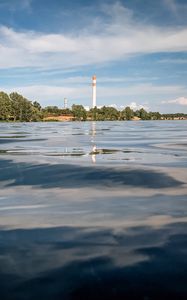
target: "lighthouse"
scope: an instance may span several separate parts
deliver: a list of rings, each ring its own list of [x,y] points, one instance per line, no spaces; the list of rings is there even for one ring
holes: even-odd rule
[[[92,106],[93,108],[96,107],[96,76],[95,74],[92,78],[92,94],[93,92],[92,97]]]

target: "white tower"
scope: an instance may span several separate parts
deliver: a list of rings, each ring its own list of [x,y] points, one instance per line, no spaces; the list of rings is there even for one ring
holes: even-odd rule
[[[96,76],[95,74],[92,78],[92,86],[93,92],[92,105],[93,109],[96,105]]]

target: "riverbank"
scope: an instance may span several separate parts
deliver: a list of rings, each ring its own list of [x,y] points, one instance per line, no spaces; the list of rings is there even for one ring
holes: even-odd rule
[[[42,120],[46,122],[50,121],[49,122],[53,121],[54,122],[67,122],[67,121],[69,122],[76,121],[75,118],[76,117],[71,116],[62,115],[58,116],[52,116],[46,117]],[[162,118],[159,120],[169,120],[167,121],[175,120],[173,121],[178,120],[187,120],[187,117],[178,117],[173,118]],[[139,121],[142,119],[136,116],[132,118],[131,121]],[[94,121],[90,118],[87,118],[87,121]],[[117,121],[115,120],[107,120],[110,121]],[[128,121],[126,120],[118,120],[121,121]],[[95,121],[97,121],[96,119]],[[148,119],[147,121],[149,121]]]

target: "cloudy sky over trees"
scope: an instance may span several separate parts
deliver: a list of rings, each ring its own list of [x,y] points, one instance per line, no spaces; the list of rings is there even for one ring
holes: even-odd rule
[[[110,105],[125,106],[130,105],[149,108],[150,110],[164,112],[187,112],[187,2],[183,0],[155,0],[98,1],[79,0],[75,1],[55,0],[0,0],[0,89],[8,92],[16,91],[33,100],[38,100],[43,106],[50,105],[62,106],[64,97],[69,98],[69,104],[75,103],[86,105],[91,105],[91,75],[96,74],[98,79],[97,90],[97,105]]]

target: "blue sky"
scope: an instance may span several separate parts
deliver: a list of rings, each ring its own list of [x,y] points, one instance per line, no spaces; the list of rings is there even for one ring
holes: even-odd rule
[[[63,100],[66,96],[70,107],[74,103],[91,106],[92,93],[91,88],[91,78],[93,74],[97,74],[97,105],[115,105],[119,108],[128,105],[135,109],[142,107],[152,111],[169,112],[187,112],[187,0],[154,0],[100,1],[76,0],[78,1],[56,0],[0,0],[0,89],[8,92],[17,91],[33,101],[37,99],[43,106],[52,105],[63,106]]]

